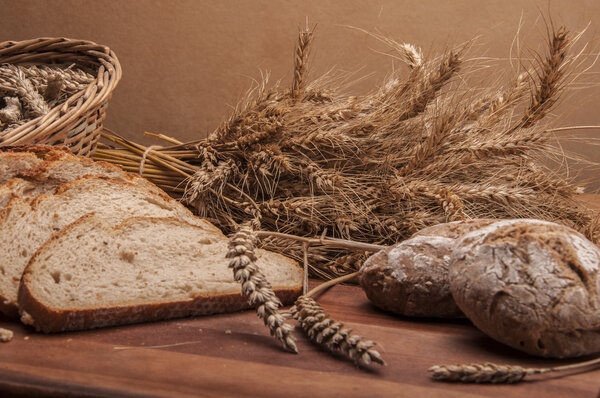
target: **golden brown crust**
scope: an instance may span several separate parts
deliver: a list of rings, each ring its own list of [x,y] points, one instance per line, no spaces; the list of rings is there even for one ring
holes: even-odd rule
[[[40,203],[50,197],[63,194],[64,193],[79,186],[85,186],[86,181],[93,180],[102,180],[110,182],[118,191],[119,187],[128,186],[137,186],[134,183],[101,175],[87,175],[74,180],[64,183],[57,187],[54,193],[40,194],[31,201],[31,205],[32,209],[36,209]],[[169,200],[169,201],[174,200],[167,195],[152,191],[148,191],[154,194],[161,196],[161,198]],[[90,189],[88,186],[86,189]]]
[[[118,186],[140,186],[134,182],[138,180],[143,178],[135,175],[129,175],[124,178],[126,179],[116,179],[111,177],[100,175],[86,175],[74,180],[61,184],[53,194],[58,195],[73,188],[75,186],[84,184],[88,180],[103,180],[108,181],[115,185],[115,189],[118,189]],[[168,201],[177,202],[163,191],[159,189],[158,191],[148,190],[153,194],[155,194]],[[147,183],[151,184],[150,182]]]
[[[251,308],[246,298],[239,294],[229,294],[210,296],[199,296],[191,300],[102,308],[90,309],[58,310],[47,307],[33,296],[26,283],[22,283],[19,290],[19,298],[20,308],[32,317],[34,327],[38,330],[46,333],[81,330],[120,325],[202,315],[207,315],[228,312],[233,312]],[[276,289],[275,292],[284,305],[291,304],[301,294],[301,287],[291,289]]]
[[[38,179],[46,174],[54,166],[66,160],[63,158],[57,159],[45,160],[36,166],[23,171],[18,174],[20,177],[32,179]],[[68,159],[67,161],[74,161],[87,166],[99,165],[108,172],[119,173],[124,176],[129,174],[122,170],[121,166],[101,161],[95,161],[91,159],[79,156],[73,156],[72,159]]]
[[[23,152],[35,154],[39,158],[45,160],[54,160],[62,157],[66,155],[70,155],[74,156],[70,150],[65,146],[32,145],[19,145],[17,146],[0,146],[0,152],[9,153],[23,153]]]

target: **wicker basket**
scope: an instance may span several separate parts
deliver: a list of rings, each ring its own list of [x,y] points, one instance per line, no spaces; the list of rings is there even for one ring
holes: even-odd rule
[[[117,57],[108,47],[87,41],[62,38],[40,38],[26,41],[0,43],[0,64],[73,64],[97,70],[96,79],[85,89],[71,96],[64,102],[51,109],[48,113],[13,129],[0,136],[0,146],[32,144],[67,145],[76,155],[89,156],[94,150],[100,134],[105,116],[105,109],[113,91],[121,77],[122,71]]]

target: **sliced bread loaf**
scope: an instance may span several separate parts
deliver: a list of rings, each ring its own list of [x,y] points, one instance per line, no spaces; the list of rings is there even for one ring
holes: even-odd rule
[[[228,240],[221,233],[196,226],[179,220],[159,218],[130,218],[114,228],[93,215],[87,215],[67,227],[47,241],[31,259],[23,275],[19,291],[19,303],[22,313],[22,320],[45,332],[78,330],[179,317],[235,311],[248,308],[247,299],[240,294],[240,286],[234,279],[226,258]],[[278,254],[262,250],[257,250],[258,265],[272,285],[275,292],[284,304],[291,303],[300,293],[302,285],[302,270],[296,262]]]
[[[194,216],[183,205],[164,194],[157,194],[135,184],[103,177],[95,177],[87,176],[65,184],[59,187],[54,195],[40,195],[30,203],[19,197],[12,197],[0,213],[0,310],[8,315],[17,315],[16,304],[18,284],[23,270],[32,255],[54,232],[58,231],[85,214],[94,213],[114,226],[130,216],[174,217],[183,219],[213,233],[221,232],[211,224]]]

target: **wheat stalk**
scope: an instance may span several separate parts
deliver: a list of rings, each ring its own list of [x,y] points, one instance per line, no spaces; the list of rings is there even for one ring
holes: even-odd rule
[[[281,303],[274,293],[271,286],[256,264],[255,245],[256,238],[252,229],[248,226],[243,226],[230,238],[227,258],[231,259],[229,265],[234,274],[234,279],[242,285],[242,293],[247,296],[250,304],[256,307],[258,317],[262,319],[272,335],[278,339],[286,350],[296,353],[298,352],[291,331],[291,326],[285,323],[285,317],[277,311]]]
[[[294,72],[292,88],[292,96],[297,99],[303,92],[305,88],[308,63],[308,59],[310,47],[313,37],[313,32],[308,30],[308,28],[299,33],[294,55]]]
[[[556,101],[560,86],[563,80],[565,74],[564,65],[568,59],[566,55],[568,46],[570,42],[567,30],[563,27],[559,27],[552,35],[549,42],[549,53],[545,59],[539,63],[541,71],[535,92],[533,94],[530,105],[526,110],[519,127],[526,128],[543,118]]]
[[[378,251],[383,247],[357,242],[327,238],[324,233],[320,238],[308,238],[275,232],[257,231],[256,236],[272,238],[281,238],[299,242],[302,244],[304,271],[305,276],[303,293],[296,301],[289,311],[290,316],[297,320],[311,341],[333,352],[339,352],[359,365],[369,365],[373,363],[386,364],[377,350],[373,349],[376,343],[365,339],[355,334],[343,324],[332,319],[312,297],[319,292],[336,284],[350,280],[356,276],[356,272],[321,284],[307,293],[308,250],[312,246],[323,246],[331,248],[343,248],[358,251]]]
[[[442,57],[438,65],[425,73],[424,77],[419,83],[414,91],[411,95],[410,101],[407,110],[401,115],[400,120],[404,120],[415,116],[424,111],[426,107],[436,96],[439,91],[458,71],[462,63],[462,51],[455,52],[451,51]]]
[[[449,381],[467,383],[516,383],[522,381],[525,377],[536,374],[541,374],[586,368],[594,368],[600,366],[600,358],[596,359],[568,365],[546,368],[524,368],[520,366],[508,365],[501,365],[492,363],[476,364],[448,365],[437,365],[432,367],[428,370],[431,374],[432,378],[437,381]]]

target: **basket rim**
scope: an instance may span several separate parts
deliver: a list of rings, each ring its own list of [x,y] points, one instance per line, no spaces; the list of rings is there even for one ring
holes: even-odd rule
[[[79,116],[102,106],[107,102],[122,76],[122,71],[120,63],[115,53],[108,47],[91,41],[61,37],[41,37],[39,38],[20,41],[7,41],[0,43],[0,64],[19,64],[29,62],[33,59],[48,55],[50,60],[53,55],[60,55],[61,60],[70,56],[87,58],[93,63],[99,65],[95,80],[90,83],[86,88],[74,94],[61,103],[52,108],[47,114],[31,120],[16,128],[11,130],[9,134],[2,137],[1,146],[14,144],[24,140],[36,138],[40,132],[44,130],[44,136],[48,136],[74,121]],[[75,60],[74,64],[82,63]]]

